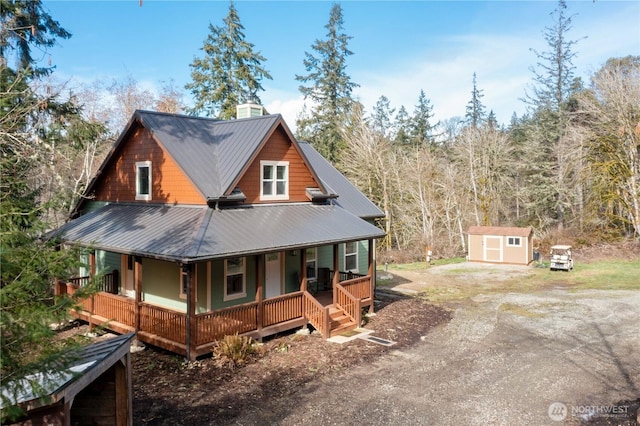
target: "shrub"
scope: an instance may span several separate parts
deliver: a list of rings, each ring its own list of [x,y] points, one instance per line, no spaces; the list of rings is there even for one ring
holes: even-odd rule
[[[223,339],[216,342],[213,347],[213,357],[221,367],[227,367],[232,369],[247,362],[251,355],[256,354],[256,345],[252,338],[247,336],[240,336],[236,333],[235,335],[226,335]]]

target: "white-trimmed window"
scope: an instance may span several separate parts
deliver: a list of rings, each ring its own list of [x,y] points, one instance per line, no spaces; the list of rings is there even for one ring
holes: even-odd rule
[[[289,162],[267,161],[264,160],[260,162],[261,170],[261,200],[286,200],[289,198],[288,173]]]
[[[521,247],[521,237],[516,237],[510,236],[512,237],[507,237],[507,246],[510,247]]]
[[[152,196],[151,194],[152,190],[152,171],[151,169],[152,165],[151,161],[143,161],[141,162],[136,162],[136,200],[151,200]]]
[[[188,290],[187,288],[189,283],[188,282],[188,276],[187,272],[184,268],[180,268],[180,292],[179,297],[182,299],[186,299]],[[191,273],[191,278],[192,290],[196,292],[197,286],[197,268],[193,266]],[[197,299],[197,292],[196,294],[196,301]]]
[[[313,281],[317,280],[317,248],[306,248],[306,277],[308,281]]]
[[[358,242],[350,242],[345,244],[344,249],[344,263],[345,271],[350,272],[358,272]]]
[[[224,264],[225,266],[224,301],[246,297],[245,261],[245,257],[239,257],[237,258],[227,259]]]

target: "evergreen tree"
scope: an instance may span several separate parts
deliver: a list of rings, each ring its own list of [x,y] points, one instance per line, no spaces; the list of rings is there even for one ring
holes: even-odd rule
[[[45,52],[47,47],[53,47],[59,38],[67,39],[71,37],[70,33],[66,30],[45,11],[41,0],[31,0],[27,1],[15,0],[2,0],[0,7],[0,56],[7,67],[15,66],[15,69],[28,70],[35,75],[49,74],[53,70],[49,67],[37,67],[31,53],[33,47]],[[13,55],[15,59],[15,64],[11,64],[6,60]]]
[[[409,145],[411,143],[410,130],[410,118],[408,113],[405,107],[401,106],[395,118],[395,126],[396,132],[394,140],[394,143],[401,146],[405,145]]]
[[[418,146],[431,146],[434,142],[434,138],[432,132],[436,125],[431,125],[430,120],[434,116],[433,111],[433,107],[425,94],[424,90],[421,90],[417,104],[410,122],[410,132],[413,143]]]
[[[392,117],[396,109],[391,108],[389,99],[386,96],[382,95],[375,104],[372,116],[371,117],[372,123],[371,123],[373,130],[379,132],[383,136],[388,136],[393,133],[392,121]]]
[[[63,130],[62,124],[79,118],[79,111],[69,102],[61,102],[54,94],[36,90],[38,78],[51,73],[51,68],[37,68],[29,52],[33,47],[44,48],[53,44],[57,35],[65,39],[69,34],[43,10],[40,1],[2,1],[2,23],[0,87],[0,302],[2,313],[0,317],[0,379],[2,390],[2,422],[14,420],[21,412],[14,404],[19,393],[29,392],[39,396],[43,388],[21,380],[37,372],[53,376],[65,368],[72,341],[54,338],[50,324],[59,322],[68,317],[72,298],[54,298],[51,290],[54,278],[67,278],[71,270],[77,270],[79,255],[71,250],[58,250],[58,242],[43,238],[50,225],[44,220],[51,206],[65,204],[57,196],[57,187],[49,186],[49,181],[54,180],[50,172],[57,164],[58,145],[65,145],[71,149],[66,153],[74,157],[73,145],[79,141],[77,136],[90,137],[75,123]],[[17,69],[6,66],[8,52],[15,52],[17,59]],[[28,34],[13,34],[25,30],[16,25],[32,26]],[[88,294],[82,291],[79,296]]]
[[[304,75],[296,75],[296,79],[302,83],[299,88],[305,99],[311,101],[311,110],[307,116],[299,118],[296,123],[301,134],[305,135],[318,151],[331,162],[335,162],[344,143],[341,133],[341,128],[347,115],[352,107],[353,101],[351,94],[354,88],[358,87],[346,72],[348,56],[353,54],[348,48],[348,42],[352,38],[344,33],[342,7],[338,4],[334,4],[331,10],[328,24],[324,26],[328,30],[325,40],[316,40],[312,46],[314,53],[305,52],[304,66],[308,74]]]
[[[469,125],[475,129],[476,129],[484,123],[485,119],[485,106],[482,104],[481,99],[484,95],[482,90],[478,89],[477,86],[476,74],[474,71],[473,76],[473,88],[471,93],[472,97],[466,107],[466,112],[465,117]]]
[[[551,210],[555,212],[555,219],[558,229],[562,229],[566,220],[565,211],[573,204],[567,187],[567,176],[571,174],[566,161],[568,146],[565,140],[568,123],[567,102],[575,88],[574,67],[572,61],[576,54],[571,50],[577,41],[568,39],[567,35],[571,28],[572,17],[566,15],[566,1],[560,0],[553,14],[555,25],[545,28],[544,36],[549,50],[542,53],[532,49],[538,58],[537,67],[532,69],[535,84],[531,95],[527,95],[527,101],[532,109],[531,113],[535,120],[529,130],[529,138],[533,144],[537,145],[537,151],[543,154],[544,161],[552,166],[541,170],[536,180],[551,192],[537,197],[539,201],[546,200],[551,204],[538,204],[537,209]]]
[[[203,45],[204,57],[195,59],[190,65],[192,82],[184,86],[193,94],[195,101],[195,106],[188,111],[193,114],[203,114],[210,117],[214,116],[221,119],[230,119],[236,117],[236,105],[250,100],[261,103],[257,92],[264,90],[261,83],[262,79],[271,79],[269,72],[261,66],[266,59],[258,52],[254,52],[254,45],[245,40],[244,28],[241,22],[236,9],[231,1],[228,16],[223,20],[224,26],[217,26],[209,25],[210,33]]]

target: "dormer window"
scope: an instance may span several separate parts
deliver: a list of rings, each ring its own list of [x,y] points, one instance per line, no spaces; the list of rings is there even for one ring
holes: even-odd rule
[[[289,164],[288,162],[266,161],[261,161],[261,200],[288,200],[289,196],[288,189],[288,168]]]
[[[136,162],[136,200],[151,200],[151,186],[152,184],[151,161],[144,161],[142,162]]]

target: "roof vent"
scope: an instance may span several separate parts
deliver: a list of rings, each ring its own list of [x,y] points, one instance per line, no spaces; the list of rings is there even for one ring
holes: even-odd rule
[[[236,118],[238,119],[256,117],[264,115],[264,109],[262,106],[252,102],[253,101],[249,101],[249,102],[236,106]]]

